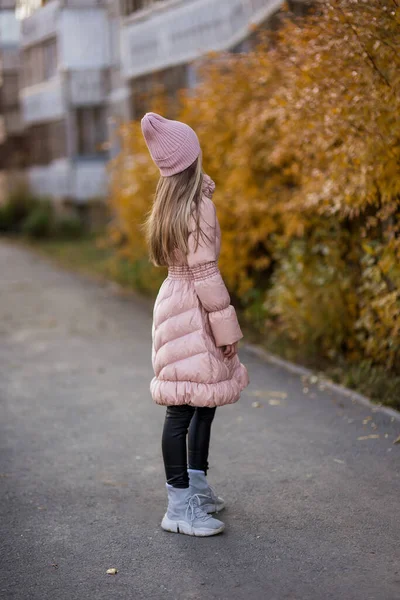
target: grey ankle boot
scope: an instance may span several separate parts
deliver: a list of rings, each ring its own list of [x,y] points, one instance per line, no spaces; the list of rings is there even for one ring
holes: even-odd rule
[[[224,523],[208,515],[200,506],[201,502],[198,494],[192,495],[190,488],[184,489],[174,488],[167,484],[168,498],[168,509],[162,521],[161,526],[164,530],[172,532],[195,536],[211,536],[221,533],[224,529]]]
[[[188,469],[191,494],[198,494],[201,500],[201,508],[208,513],[218,513],[225,507],[225,503],[223,499],[217,495],[209,485],[204,471]]]

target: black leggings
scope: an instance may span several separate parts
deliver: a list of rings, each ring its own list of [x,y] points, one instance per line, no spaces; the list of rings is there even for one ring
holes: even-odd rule
[[[202,470],[206,473],[208,468],[208,458],[211,428],[215,414],[216,408],[200,407],[194,407],[187,405],[169,406],[167,408],[162,438],[162,447],[167,483],[177,488],[186,488],[190,485],[187,469],[187,455],[186,438],[188,433],[189,461],[189,469]]]

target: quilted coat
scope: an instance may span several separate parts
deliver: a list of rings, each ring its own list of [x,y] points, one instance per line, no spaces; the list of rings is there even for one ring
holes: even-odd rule
[[[224,357],[222,347],[236,342],[243,337],[234,308],[230,303],[229,294],[221,276],[217,263],[220,251],[221,233],[212,196],[215,185],[209,177],[205,175],[200,206],[200,224],[205,236],[200,236],[199,244],[196,248],[194,219],[190,224],[189,249],[187,256],[176,254],[176,260],[168,269],[168,276],[161,286],[154,306],[152,336],[152,362],[155,375],[150,386],[152,396],[156,403],[163,405],[188,405],[213,407],[236,402],[241,392],[249,383],[247,370],[236,355],[231,359]]]

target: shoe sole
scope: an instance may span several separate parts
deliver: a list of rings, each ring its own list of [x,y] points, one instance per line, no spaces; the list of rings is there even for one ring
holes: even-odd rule
[[[166,531],[175,533],[179,533],[192,536],[201,537],[207,537],[211,536],[216,535],[224,531],[224,525],[217,529],[201,528],[194,528],[185,521],[174,521],[165,516],[164,517],[161,524],[162,529]]]

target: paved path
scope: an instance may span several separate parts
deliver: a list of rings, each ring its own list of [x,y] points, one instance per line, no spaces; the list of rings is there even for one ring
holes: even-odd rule
[[[228,530],[217,538],[199,539],[165,533],[158,526],[165,508],[165,493],[159,441],[164,409],[153,404],[149,396],[150,362],[150,310],[147,302],[65,272],[26,251],[1,242],[0,249],[0,430],[1,542],[0,598],[9,600],[187,600],[192,599],[261,600],[400,600],[400,447],[392,443],[400,432],[400,424],[311,384],[305,393],[301,379],[242,352],[242,359],[249,367],[252,383],[237,405],[218,410],[213,432],[210,479],[230,504],[224,515]],[[105,575],[110,566],[119,569],[116,576]],[[375,433],[379,438],[357,439]]]

